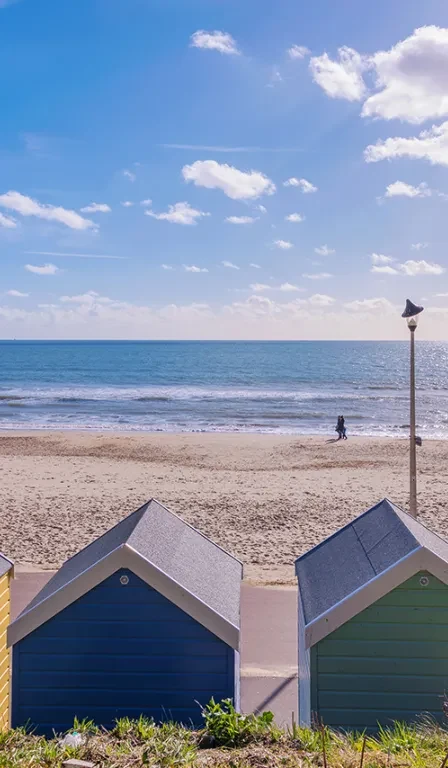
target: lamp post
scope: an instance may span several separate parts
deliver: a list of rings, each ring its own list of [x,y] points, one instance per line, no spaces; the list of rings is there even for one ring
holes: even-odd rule
[[[401,316],[406,319],[410,334],[410,514],[415,517],[417,516],[417,487],[416,464],[416,447],[417,443],[421,444],[421,439],[416,437],[415,408],[415,331],[417,327],[418,319],[418,315],[423,311],[423,307],[415,305],[407,298],[405,309]]]

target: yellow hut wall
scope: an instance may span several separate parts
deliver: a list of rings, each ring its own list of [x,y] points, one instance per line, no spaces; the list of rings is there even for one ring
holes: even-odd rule
[[[7,629],[10,618],[10,573],[7,573],[0,578],[0,730],[4,730],[9,728],[10,720],[10,652],[7,646]]]

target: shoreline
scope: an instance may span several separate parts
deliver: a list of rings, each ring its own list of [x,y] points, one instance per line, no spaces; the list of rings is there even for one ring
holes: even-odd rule
[[[23,567],[53,569],[153,496],[244,562],[246,581],[271,585],[294,584],[294,559],[386,496],[405,509],[408,501],[409,453],[407,439],[354,437],[336,443],[332,437],[236,433],[161,433],[5,430],[0,432],[0,453],[3,477],[0,486],[0,549]],[[445,469],[448,465],[448,441],[425,440],[418,452],[419,484],[419,519],[444,537],[448,529],[448,509],[446,503]]]

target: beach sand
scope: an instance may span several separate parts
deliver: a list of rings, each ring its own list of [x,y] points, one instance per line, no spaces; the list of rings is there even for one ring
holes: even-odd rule
[[[240,434],[132,434],[59,432],[0,433],[0,458],[1,462],[0,505],[1,525],[0,550],[21,564],[54,568],[153,496],[245,562],[245,578],[255,583],[293,582],[293,559],[386,496],[406,509],[408,498],[408,444],[406,440],[357,438],[335,444],[322,437],[299,437]],[[448,501],[447,497],[448,441],[426,441],[418,451],[419,519],[448,538]]]

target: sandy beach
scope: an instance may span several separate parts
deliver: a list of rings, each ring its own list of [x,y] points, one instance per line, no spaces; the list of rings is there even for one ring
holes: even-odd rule
[[[129,434],[64,432],[0,433],[1,481],[0,485],[1,549],[19,563],[52,569],[153,496],[244,561],[247,580],[270,583],[293,581],[293,559],[385,496],[406,508],[408,489],[408,446],[406,440],[353,438],[341,444],[318,437],[294,437],[240,434]],[[446,502],[446,479],[448,463],[448,442],[428,440],[418,452],[420,519],[444,536],[448,529],[448,506]]]

